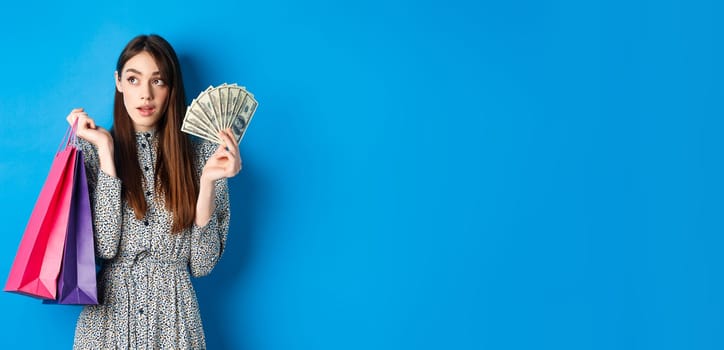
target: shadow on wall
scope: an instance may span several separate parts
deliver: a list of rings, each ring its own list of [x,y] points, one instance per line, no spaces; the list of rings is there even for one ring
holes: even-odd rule
[[[226,247],[221,259],[210,275],[202,278],[194,279],[194,283],[199,301],[206,336],[207,348],[212,349],[237,349],[239,341],[244,342],[245,334],[239,334],[239,329],[247,328],[239,324],[232,323],[237,309],[233,305],[244,304],[245,292],[246,288],[236,289],[244,285],[246,272],[255,247],[254,241],[256,208],[260,194],[255,190],[259,188],[256,173],[247,169],[229,181],[231,206],[231,220]]]
[[[194,58],[184,54],[178,53],[179,63],[181,67],[187,101],[186,104],[189,105],[192,99],[202,92],[207,86],[206,80],[201,78],[204,74],[202,64],[194,59]]]
[[[241,173],[229,180],[230,202],[231,211],[230,228],[224,253],[217,265],[209,276],[193,280],[200,306],[206,337],[207,347],[211,349],[225,349],[238,348],[238,341],[244,341],[245,335],[237,333],[242,325],[230,323],[235,309],[231,305],[243,303],[244,295],[242,290],[235,290],[232,286],[244,285],[240,281],[247,280],[244,276],[254,248],[255,218],[257,214],[255,203],[259,203],[260,195],[257,191],[260,187],[258,182],[260,178],[252,165],[246,166],[248,162],[242,158],[244,167]],[[179,55],[188,103],[209,84],[199,77],[204,76],[203,67],[191,57]]]

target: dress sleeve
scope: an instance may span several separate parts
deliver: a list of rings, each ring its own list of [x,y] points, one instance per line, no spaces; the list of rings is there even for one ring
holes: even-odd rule
[[[96,147],[83,139],[79,139],[79,148],[82,152],[86,170],[95,238],[95,248],[97,258],[110,259],[116,255],[120,241],[122,217],[121,204],[121,180],[111,176],[100,170],[99,160]]]
[[[224,250],[229,229],[230,213],[228,185],[228,179],[220,179],[215,182],[215,208],[207,224],[203,227],[199,227],[194,223],[191,230],[191,254],[189,263],[192,276],[197,277],[208,275],[216,265]],[[207,159],[211,156],[218,146],[208,141],[202,141],[197,147],[197,167],[199,176]]]

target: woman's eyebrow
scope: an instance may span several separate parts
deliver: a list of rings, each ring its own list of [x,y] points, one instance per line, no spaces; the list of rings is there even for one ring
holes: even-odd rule
[[[141,75],[144,75],[139,71],[138,70],[131,68],[127,68],[125,72],[127,73],[129,72]],[[160,75],[160,72],[158,71],[156,71],[152,73],[151,76],[155,76]]]

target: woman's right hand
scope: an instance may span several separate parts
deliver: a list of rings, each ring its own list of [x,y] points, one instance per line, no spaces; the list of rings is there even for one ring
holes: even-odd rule
[[[71,126],[78,120],[76,135],[81,138],[84,139],[93,144],[98,148],[111,147],[113,143],[111,134],[108,130],[96,125],[94,120],[88,116],[88,114],[81,108],[76,108],[70,112],[66,119]]]
[[[77,136],[95,145],[97,149],[101,170],[110,176],[116,177],[114,158],[114,149],[112,136],[108,130],[96,125],[94,120],[81,108],[77,108],[72,110],[65,120],[72,126],[78,120],[76,132]]]

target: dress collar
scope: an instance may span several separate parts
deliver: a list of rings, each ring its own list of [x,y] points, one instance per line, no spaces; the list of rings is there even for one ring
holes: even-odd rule
[[[136,138],[139,139],[148,139],[155,138],[155,137],[157,133],[156,129],[151,129],[147,131],[135,131]]]

